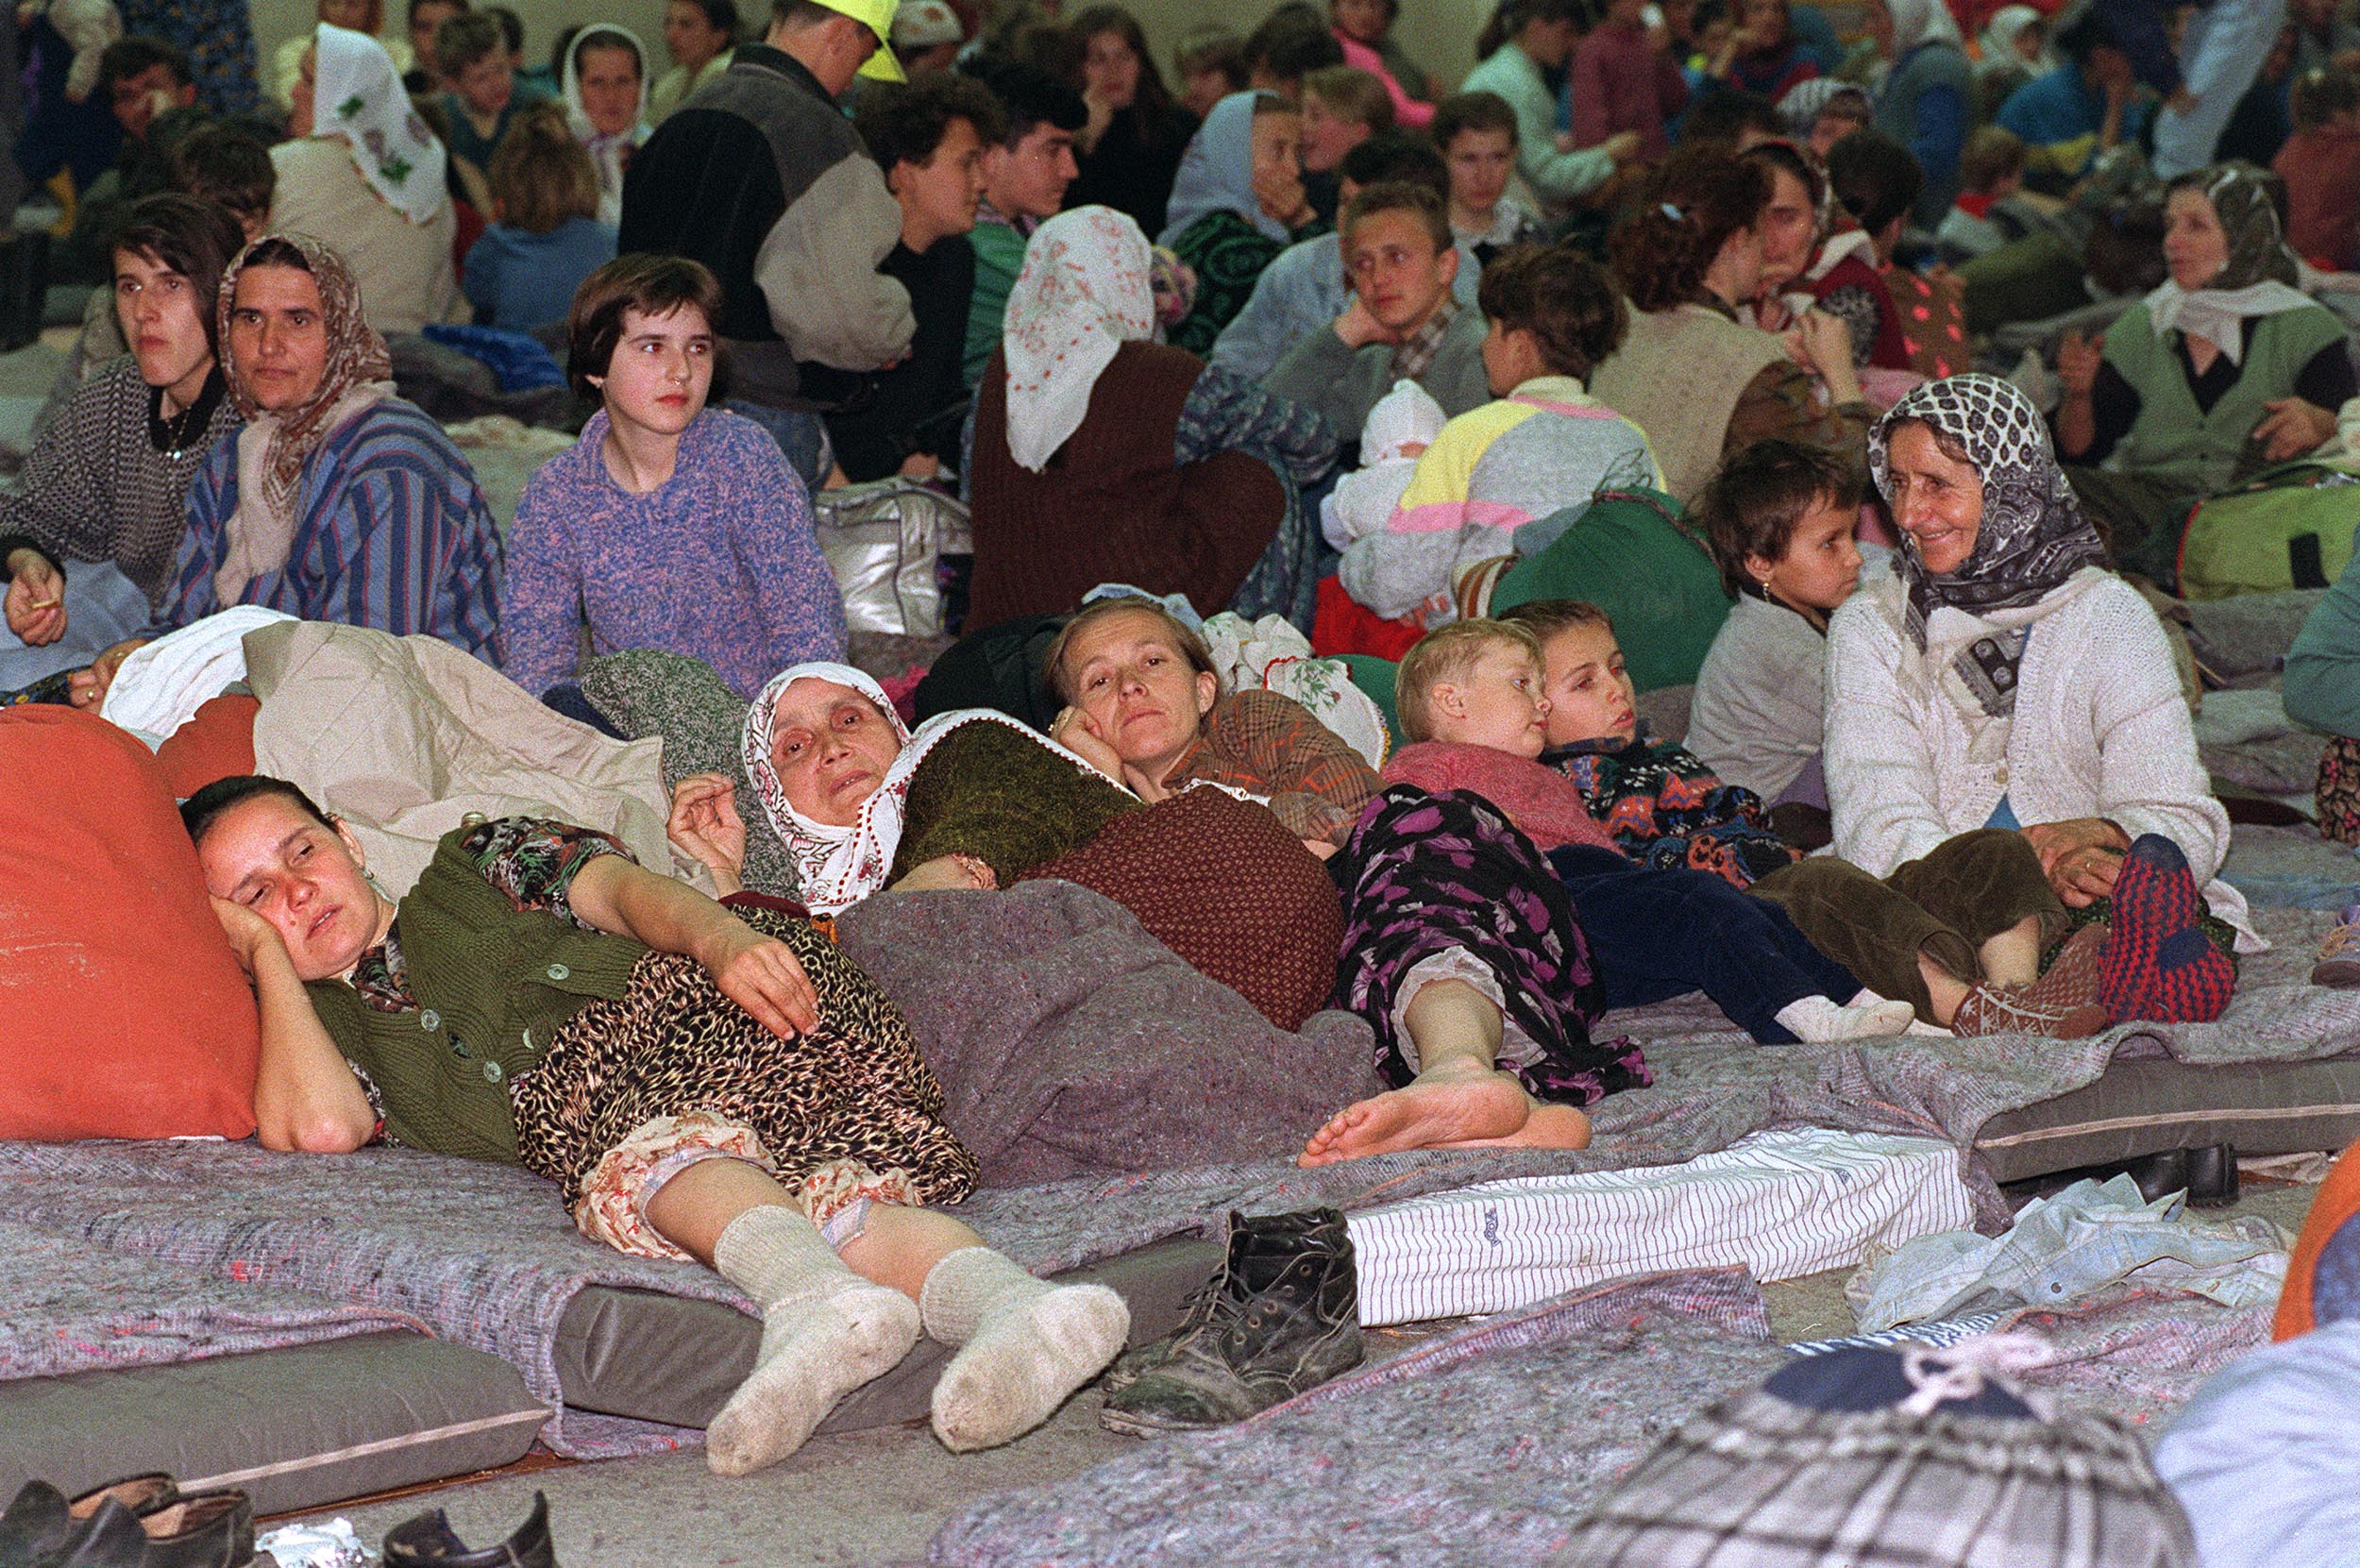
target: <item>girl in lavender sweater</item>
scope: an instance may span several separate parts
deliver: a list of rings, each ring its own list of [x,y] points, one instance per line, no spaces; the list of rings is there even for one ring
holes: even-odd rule
[[[545,463],[524,489],[509,547],[510,578],[504,611],[508,675],[536,695],[574,675],[585,622],[593,652],[654,647],[706,661],[733,689],[750,698],[776,669],[803,661],[842,659],[848,634],[839,588],[816,540],[808,494],[769,436],[749,419],[705,405],[712,387],[718,283],[704,266],[680,258],[631,255],[605,265],[582,283],[568,317],[569,370],[577,389],[603,400],[574,448]]]

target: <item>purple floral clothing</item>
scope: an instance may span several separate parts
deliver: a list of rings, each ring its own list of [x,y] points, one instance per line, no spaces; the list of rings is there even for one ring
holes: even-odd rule
[[[604,410],[592,416],[576,447],[543,464],[524,489],[510,544],[508,589],[503,603],[507,675],[536,696],[574,675],[580,652],[580,628],[586,622],[595,654],[646,647],[692,655],[710,665],[732,689],[750,700],[777,670],[806,660],[842,660],[848,637],[840,589],[817,542],[808,494],[765,430],[740,415],[709,407],[683,433],[673,477],[648,496],[631,495],[608,472],[600,448],[610,424]]]
[[[1434,793],[1397,784],[1368,802],[1347,845],[1328,864],[1345,900],[1346,929],[1332,1004],[1364,1018],[1376,1033],[1378,1071],[1397,1087],[1415,1075],[1394,1025],[1401,984],[1419,962],[1458,947],[1489,967],[1500,984],[1509,1019],[1540,1050],[1528,1063],[1502,1063],[1537,1100],[1582,1105],[1652,1080],[1639,1050],[1627,1039],[1594,1044],[1589,1031],[1599,1010],[1597,987],[1585,942],[1562,885],[1531,842],[1480,796],[1461,791]]]

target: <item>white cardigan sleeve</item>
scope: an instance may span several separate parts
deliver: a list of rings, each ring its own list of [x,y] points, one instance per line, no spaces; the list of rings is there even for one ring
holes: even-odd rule
[[[2046,734],[2027,733],[2020,713],[2011,753],[2030,741],[2050,755],[2025,752],[2017,776],[2031,779],[2070,759],[2074,772],[2095,765],[2096,810],[2084,813],[2061,801],[2026,800],[2026,822],[2091,814],[2112,820],[2132,838],[2152,833],[2166,836],[2182,850],[2200,886],[2214,879],[2230,847],[2230,825],[2201,761],[2167,636],[2154,611],[2135,590],[2118,582],[2102,584],[2090,595],[2090,618],[2079,630],[2077,656],[2051,691],[2059,710],[2043,716]]]
[[[1830,624],[1828,651],[1825,762],[1835,853],[1880,878],[1930,852],[1953,835],[1943,819],[1937,797],[1937,757],[1931,739],[1921,731],[1922,718],[1900,688],[1899,670],[1907,650],[1897,631],[1863,592],[1837,611]]]

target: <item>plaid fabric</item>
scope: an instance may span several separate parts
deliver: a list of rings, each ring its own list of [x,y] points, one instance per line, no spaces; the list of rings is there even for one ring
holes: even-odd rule
[[[1198,739],[1167,777],[1166,785],[1175,789],[1189,782],[1216,784],[1269,798],[1271,809],[1296,837],[1341,844],[1348,837],[1361,809],[1381,786],[1378,776],[1359,754],[1300,702],[1272,691],[1245,690],[1222,697],[1206,717]]]
[[[2137,1436],[2112,1418],[2073,1415],[2045,1419],[2008,1385],[1973,1368],[1974,1352],[1913,1346],[1832,1352],[1778,1371],[1763,1385],[1711,1405],[1666,1438],[1577,1527],[1559,1563],[1581,1568],[1684,1568],[1710,1563],[1890,1568],[2196,1568],[2197,1556],[2186,1517],[2156,1475]]]
[[[1445,294],[1441,304],[1420,328],[1394,348],[1391,362],[1391,374],[1397,379],[1420,379],[1431,366],[1444,337],[1462,308],[1454,295]]]

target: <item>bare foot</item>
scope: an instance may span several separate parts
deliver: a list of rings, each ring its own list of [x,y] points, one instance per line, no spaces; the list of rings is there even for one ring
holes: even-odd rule
[[[1306,1167],[1397,1151],[1510,1141],[1529,1121],[1534,1104],[1514,1078],[1501,1071],[1445,1072],[1421,1075],[1407,1086],[1357,1103],[1338,1113],[1309,1139],[1297,1163]]]

